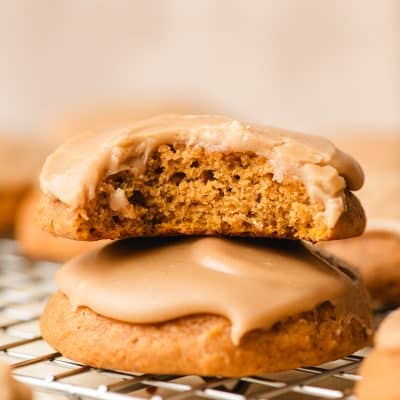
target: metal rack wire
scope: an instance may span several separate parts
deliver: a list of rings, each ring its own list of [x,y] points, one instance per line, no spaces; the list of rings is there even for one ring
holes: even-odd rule
[[[2,239],[0,243],[0,360],[10,364],[17,379],[28,384],[34,389],[37,400],[61,399],[90,399],[113,400],[143,399],[160,400],[181,400],[197,398],[205,398],[217,400],[276,399],[287,400],[346,399],[355,399],[351,393],[354,383],[360,379],[357,370],[363,352],[317,367],[306,367],[284,373],[246,377],[238,379],[228,378],[189,376],[167,376],[127,373],[120,371],[94,369],[65,358],[44,342],[40,335],[38,320],[47,298],[54,291],[53,274],[58,265],[45,262],[34,262],[22,257],[15,241]]]

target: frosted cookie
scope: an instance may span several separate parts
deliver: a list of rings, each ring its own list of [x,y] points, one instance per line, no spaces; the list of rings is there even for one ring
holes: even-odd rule
[[[33,143],[24,142],[22,138],[18,139],[12,137],[0,136],[0,235],[10,234],[13,228],[16,212],[19,204],[23,196],[30,185],[34,182],[36,174],[39,172],[41,155]]]
[[[400,136],[389,135],[357,136],[352,135],[351,141],[341,140],[345,150],[351,151],[362,164],[366,172],[366,182],[358,194],[366,210],[368,221],[366,232],[360,237],[340,241],[328,242],[321,244],[323,248],[350,263],[360,271],[371,294],[376,308],[382,308],[400,305],[400,166]]]
[[[40,197],[40,191],[37,189],[32,189],[24,198],[21,202],[17,214],[15,226],[15,235],[22,253],[29,258],[37,260],[45,260],[57,262],[64,262],[84,252],[99,246],[103,245],[108,241],[89,242],[77,241],[56,237],[41,229],[36,220],[36,211]]]
[[[302,239],[313,241],[350,237],[361,234],[365,224],[364,212],[359,202],[351,191],[359,189],[363,183],[363,173],[357,162],[323,138],[267,127],[244,124],[223,116],[163,115],[133,124],[129,127],[78,137],[57,149],[46,161],[40,176],[41,189],[44,194],[40,215],[42,226],[51,233],[78,240],[114,239],[136,236],[184,235],[208,235],[217,234]]]
[[[13,378],[9,367],[5,363],[0,363],[0,392],[2,400],[32,400],[32,394],[29,388],[23,384],[17,381]]]
[[[342,265],[333,265],[321,255],[315,255],[303,245],[296,241],[227,239],[213,237],[184,239],[131,239],[117,242],[78,257],[65,264],[57,274],[58,291],[49,302],[41,319],[42,335],[51,345],[67,357],[95,367],[164,374],[189,374],[235,376],[250,375],[290,369],[304,365],[315,365],[347,355],[368,344],[371,331],[371,318],[365,291],[357,276]]]
[[[359,400],[400,400],[400,394],[399,376],[400,366],[400,309],[393,312],[383,321],[376,334],[375,339],[375,347],[363,362],[360,372],[363,379],[356,385],[356,392]]]

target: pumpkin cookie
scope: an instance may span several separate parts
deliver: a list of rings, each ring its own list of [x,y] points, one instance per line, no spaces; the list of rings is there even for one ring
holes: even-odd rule
[[[316,241],[350,237],[361,234],[365,224],[364,212],[359,202],[351,191],[359,189],[363,182],[363,172],[354,160],[323,138],[266,127],[244,124],[226,117],[199,115],[162,115],[111,131],[80,136],[68,142],[49,156],[42,170],[40,181],[44,197],[40,209],[41,225],[51,233],[77,240],[115,239],[135,236],[190,235],[208,235],[259,236]]]
[[[371,332],[371,318],[365,290],[356,275],[340,263],[336,264],[298,242],[274,240],[248,240],[212,238],[194,238],[190,239],[132,239],[116,242],[78,257],[65,264],[57,274],[57,283],[60,290],[51,299],[41,318],[41,329],[44,338],[65,356],[92,366],[150,373],[237,376],[259,374],[290,369],[304,365],[315,365],[347,355],[367,345]]]

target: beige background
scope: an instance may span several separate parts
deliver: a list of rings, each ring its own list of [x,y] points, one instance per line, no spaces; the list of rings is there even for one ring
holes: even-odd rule
[[[131,99],[170,97],[189,97],[210,105],[213,110],[271,124],[316,132],[355,126],[368,129],[400,129],[400,1],[396,0],[192,0],[64,0],[0,0],[0,130],[37,131],[42,123],[56,113],[79,102],[101,102],[108,98]]]

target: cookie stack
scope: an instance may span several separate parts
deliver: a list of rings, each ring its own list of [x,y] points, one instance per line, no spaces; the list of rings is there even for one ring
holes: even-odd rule
[[[265,373],[325,362],[348,354],[368,344],[371,330],[371,317],[365,290],[357,275],[340,262],[326,256],[307,243],[361,235],[365,225],[363,209],[351,191],[362,187],[363,173],[356,162],[325,139],[274,128],[244,124],[226,117],[203,115],[161,115],[124,128],[77,137],[60,147],[46,160],[40,179],[43,194],[39,215],[43,228],[56,235],[82,241],[113,239],[113,243],[84,254],[65,264],[57,274],[58,291],[50,301],[41,319],[43,337],[66,357],[97,367],[152,373],[236,376]]]

